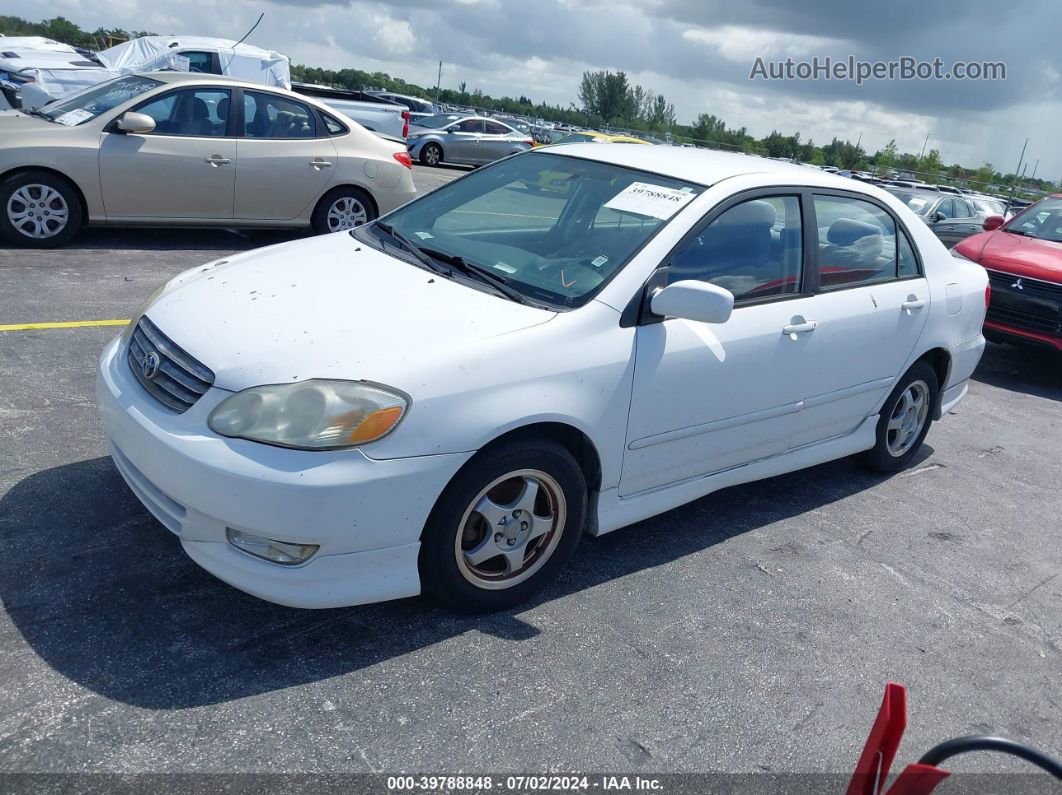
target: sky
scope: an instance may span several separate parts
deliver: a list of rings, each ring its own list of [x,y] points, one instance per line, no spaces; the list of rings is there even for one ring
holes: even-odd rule
[[[109,27],[240,38],[263,11],[266,17],[247,42],[287,54],[296,64],[381,71],[424,86],[434,86],[438,61],[443,61],[443,86],[455,89],[462,81],[491,95],[526,96],[556,104],[575,103],[582,72],[597,69],[624,70],[632,80],[668,97],[681,122],[691,123],[699,113],[711,113],[761,138],[773,129],[824,144],[836,136],[860,141],[871,154],[894,138],[900,150],[919,153],[927,136],[946,162],[975,167],[988,162],[1005,173],[1015,170],[1026,137],[1028,173],[1057,181],[1062,180],[1062,45],[1062,3],[1057,0],[934,2],[930,0],[890,0],[884,3],[849,0],[641,0],[637,2],[581,0],[397,0],[390,2],[311,0],[184,0],[178,2],[50,0],[39,13],[65,16],[84,28]],[[1005,62],[1008,79],[996,81],[927,81],[749,80],[756,57],[767,61],[849,58],[888,62],[908,55],[921,60]],[[0,0],[0,14],[27,15],[25,0]]]

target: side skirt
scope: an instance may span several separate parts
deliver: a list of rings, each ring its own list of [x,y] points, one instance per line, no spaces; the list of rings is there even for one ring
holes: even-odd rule
[[[665,486],[622,497],[618,496],[618,488],[612,488],[601,492],[597,501],[597,523],[589,528],[590,534],[598,536],[659,514],[724,488],[779,475],[813,466],[870,449],[875,445],[875,430],[879,418],[877,414],[866,418],[853,432],[795,449],[774,457],[752,462],[711,474],[699,476]]]

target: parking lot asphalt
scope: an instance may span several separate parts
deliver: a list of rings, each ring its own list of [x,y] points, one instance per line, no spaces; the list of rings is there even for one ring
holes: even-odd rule
[[[0,771],[235,772],[851,771],[888,680],[909,688],[909,726],[896,764],[906,763],[943,739],[973,733],[998,734],[1062,753],[1062,449],[1062,360],[1015,347],[990,345],[965,401],[932,430],[916,466],[891,478],[870,474],[849,459],[718,493],[602,538],[585,540],[559,581],[522,609],[485,617],[455,616],[422,599],[315,612],[278,607],[240,593],[198,568],[127,489],[106,454],[92,391],[96,356],[117,328],[71,328],[0,332]],[[235,251],[292,238],[279,232],[88,230],[65,251],[0,250],[0,324],[127,318],[152,289],[178,271]],[[954,762],[952,770],[1020,770],[1020,763],[986,754]],[[417,185],[425,189],[462,171],[416,168]]]

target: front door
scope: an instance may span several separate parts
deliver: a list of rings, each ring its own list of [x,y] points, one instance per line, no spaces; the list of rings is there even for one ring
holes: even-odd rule
[[[636,339],[636,364],[620,491],[622,497],[783,453],[797,428],[795,417],[800,408],[802,383],[799,376],[808,366],[809,337],[804,325],[817,297],[804,294],[803,236],[799,196],[767,196],[742,200],[725,209],[675,252],[669,261],[668,282],[699,278],[726,288],[735,294],[735,310],[727,323],[713,325],[673,318],[639,327]]]
[[[482,119],[466,119],[449,127],[444,142],[444,159],[449,162],[478,163],[480,157],[479,150],[484,128],[484,123]]]
[[[338,154],[325,129],[319,131],[315,116],[308,105],[274,93],[245,90],[243,94],[242,134],[237,143],[239,166],[236,173],[235,214],[238,219],[259,220],[291,220],[303,214],[324,191],[338,170]]]
[[[103,133],[99,153],[99,166],[104,205],[108,218],[232,219],[237,155],[236,141],[229,124],[230,90],[210,87],[175,90],[155,97],[132,110],[152,117],[157,125],[151,133],[122,133],[115,130]]]

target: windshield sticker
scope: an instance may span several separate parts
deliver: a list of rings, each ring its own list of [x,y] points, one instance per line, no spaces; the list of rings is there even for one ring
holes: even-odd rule
[[[683,206],[694,198],[692,191],[686,191],[640,182],[634,182],[603,205],[604,207],[621,212],[628,212],[664,220],[668,219]]]
[[[605,255],[600,255],[591,261],[591,265],[598,268],[605,264],[608,261],[609,257]]]
[[[421,239],[430,239],[434,237],[430,232],[424,231],[418,231],[413,234]]]
[[[74,109],[55,118],[55,122],[67,126],[74,126],[86,120],[93,118],[93,114],[87,110],[81,109]]]
[[[506,263],[502,261],[497,261],[494,266],[497,269],[502,271],[506,273],[513,274],[517,272],[517,268]]]

